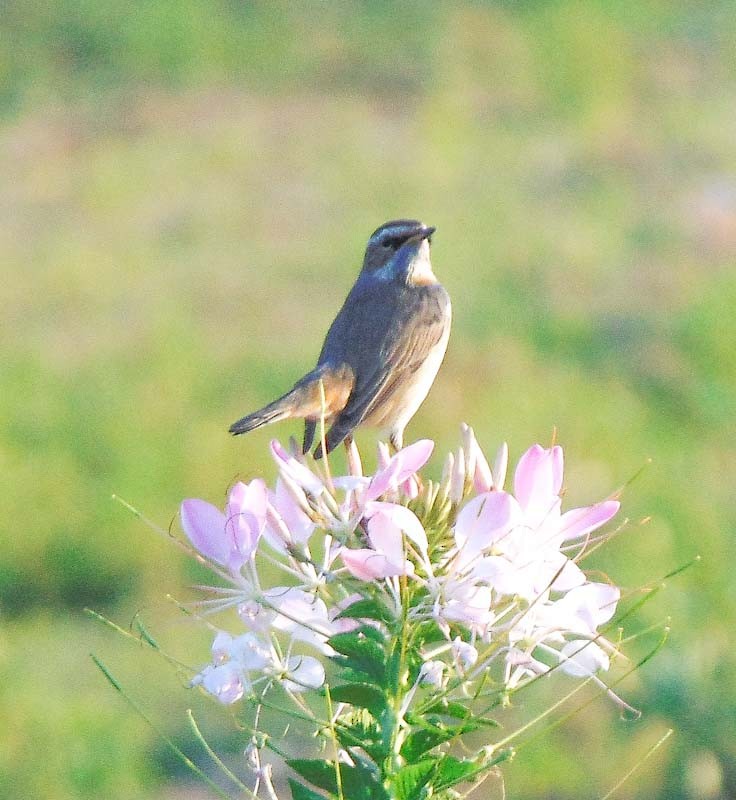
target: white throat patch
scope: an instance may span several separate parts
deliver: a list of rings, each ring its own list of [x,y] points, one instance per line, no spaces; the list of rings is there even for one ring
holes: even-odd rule
[[[417,253],[412,262],[409,274],[409,283],[413,285],[431,285],[439,283],[432,269],[430,258],[430,246],[428,240],[424,239],[421,243]]]

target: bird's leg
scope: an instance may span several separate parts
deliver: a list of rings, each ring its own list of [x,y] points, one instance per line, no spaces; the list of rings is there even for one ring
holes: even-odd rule
[[[403,431],[392,431],[389,438],[390,445],[391,445],[394,451],[394,454],[399,451],[403,448]]]

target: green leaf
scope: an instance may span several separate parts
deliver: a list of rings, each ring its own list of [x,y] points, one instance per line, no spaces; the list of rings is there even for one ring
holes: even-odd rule
[[[382,603],[376,600],[366,599],[362,599],[353,603],[337,615],[336,619],[348,618],[353,619],[371,619],[388,624],[396,621],[390,610]]]
[[[340,764],[340,785],[342,789],[342,793],[346,800],[389,800],[385,790],[381,784],[381,778],[377,767],[368,764],[364,761],[356,761],[354,766],[350,764]],[[338,783],[335,762],[309,758],[293,758],[287,760],[286,764],[297,773],[319,789],[323,789],[332,795],[339,795]]]
[[[367,729],[363,726],[357,726],[353,725],[347,726],[336,723],[335,733],[340,744],[355,758],[354,748],[360,748],[377,764],[382,762],[389,755],[383,737],[376,726]]]
[[[420,730],[410,734],[406,739],[401,749],[401,755],[405,758],[407,763],[411,764],[418,760],[420,756],[437,746],[454,738],[462,733],[462,729],[457,730],[454,726],[445,730],[438,728]]]
[[[379,686],[385,683],[386,677],[386,657],[383,647],[378,643],[361,631],[337,634],[327,641],[344,659],[335,659],[343,665],[357,672],[362,673],[375,680]]]
[[[336,702],[348,703],[356,707],[366,709],[378,720],[386,707],[386,700],[385,693],[373,684],[359,683],[348,683],[331,689],[331,699]]]
[[[387,640],[387,634],[382,630],[372,625],[366,624],[359,627],[349,632],[360,634],[376,642],[383,647]]]
[[[475,716],[471,717],[474,724],[479,727],[496,728],[500,728],[500,723],[492,718],[479,716]]]
[[[286,764],[293,770],[312,784],[333,794],[337,794],[337,780],[334,762],[327,761],[320,759],[287,759]]]
[[[485,770],[479,770],[478,764],[473,760],[460,760],[452,756],[446,756],[439,761],[437,777],[435,781],[435,789],[445,789],[457,784],[465,781]]]
[[[513,757],[514,753],[513,748],[507,748],[498,752],[491,758],[480,762],[478,758],[471,760],[459,760],[451,756],[445,756],[439,762],[438,773],[434,782],[434,789],[439,791],[447,789],[457,784],[471,780],[484,774],[497,765]]]
[[[325,800],[325,796],[317,793],[301,784],[289,777],[288,781],[291,792],[292,800]],[[329,795],[329,800],[334,800],[335,796],[333,795]]]
[[[428,795],[422,791],[436,770],[437,764],[437,759],[425,759],[417,763],[403,767],[393,774],[391,782],[396,800],[420,800]]]
[[[365,761],[355,760],[355,766],[348,766],[342,770],[343,788],[344,795],[346,800],[391,800],[382,784],[380,772],[377,767],[367,765]]]
[[[425,712],[429,714],[437,714],[465,720],[472,716],[472,711],[466,706],[458,702],[442,700],[428,707]]]
[[[426,709],[425,714],[435,714],[473,722],[476,726],[492,727],[496,728],[499,727],[499,723],[491,718],[476,716],[471,709],[459,702],[441,700]]]
[[[358,762],[354,765],[339,763],[340,783],[343,796],[348,800],[389,800],[383,787],[380,782],[380,776],[377,768],[371,768],[363,762]],[[339,795],[337,775],[335,762],[315,759],[288,759],[287,765],[315,786],[330,792],[330,796]]]

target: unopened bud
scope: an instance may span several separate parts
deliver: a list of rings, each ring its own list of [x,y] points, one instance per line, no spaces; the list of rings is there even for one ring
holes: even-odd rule
[[[449,486],[453,472],[454,464],[454,456],[452,452],[448,453],[443,466],[441,481],[442,487]]]
[[[457,505],[462,501],[464,493],[465,483],[465,457],[463,448],[459,447],[456,455],[455,455],[453,468],[451,474],[449,495],[451,502]]]
[[[508,461],[508,445],[504,442],[499,449],[494,462],[493,477],[493,488],[497,491],[502,491],[505,483]]]
[[[347,461],[349,474],[354,477],[363,477],[363,470],[359,450],[354,440],[351,438],[347,447]]]
[[[390,453],[387,444],[384,442],[378,442],[377,451],[378,449],[377,460],[377,468],[376,472],[386,469],[391,459]]]

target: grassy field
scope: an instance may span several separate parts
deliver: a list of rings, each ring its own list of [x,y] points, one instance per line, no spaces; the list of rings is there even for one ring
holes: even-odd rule
[[[570,502],[595,500],[646,468],[623,494],[630,527],[595,563],[628,588],[653,583],[699,554],[702,561],[673,580],[639,615],[642,626],[672,617],[670,642],[624,688],[626,698],[645,713],[640,723],[622,722],[603,700],[528,746],[506,772],[507,794],[516,800],[582,800],[604,794],[670,726],[677,732],[616,797],[709,800],[736,797],[736,585],[732,570],[736,516],[732,467],[736,454],[736,77],[733,72],[736,19],[730,3],[606,2],[304,3],[72,0],[9,0],[0,19],[0,457],[0,717],[0,798],[200,798],[155,733],[124,704],[88,658],[100,655],[161,729],[204,763],[186,724],[185,708],[194,707],[215,744],[238,751],[231,719],[182,687],[180,677],[159,659],[90,620],[82,610],[92,606],[126,628],[137,613],[180,659],[196,665],[207,659],[207,639],[164,598],[186,596],[197,575],[182,555],[109,498],[116,492],[166,529],[184,496],[219,501],[234,476],[274,475],[266,450],[273,429],[234,440],[225,433],[230,422],[276,396],[314,362],[325,330],[358,271],[366,236],[386,218],[415,215],[437,227],[433,264],[453,298],[455,323],[447,358],[432,393],[408,429],[408,440],[431,435],[441,451],[456,444],[460,421],[470,422],[489,451],[507,439],[515,458],[533,441],[549,442],[555,428],[566,449]],[[568,690],[561,679],[546,686],[540,705]]]

